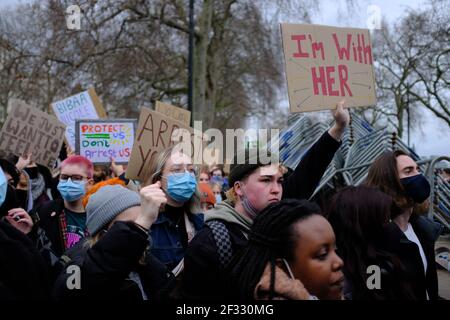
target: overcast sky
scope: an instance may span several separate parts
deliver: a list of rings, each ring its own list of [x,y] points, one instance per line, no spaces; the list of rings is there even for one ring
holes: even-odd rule
[[[382,16],[387,19],[390,24],[395,22],[406,13],[407,9],[417,9],[426,5],[426,1],[416,0],[376,0],[372,1],[364,0],[355,1],[355,9],[351,12],[347,12],[345,4],[345,0],[325,0],[320,7],[320,12],[314,15],[313,21],[314,23],[339,26],[367,28],[367,20],[368,16],[367,9],[369,5],[375,5],[379,7]],[[411,141],[419,155],[425,156],[436,155],[445,155],[450,156],[450,127],[443,121],[438,119],[428,111],[422,108],[423,112],[424,123],[421,129],[417,128],[412,128],[411,135]]]
[[[408,8],[416,9],[424,6],[426,2],[421,0],[354,0],[354,6],[353,10],[348,10],[345,4],[347,0],[322,0],[319,12],[313,15],[313,23],[329,25],[366,28],[368,16],[367,9],[369,5],[375,5],[379,7],[382,16],[386,18],[391,23],[396,22],[399,18],[403,16]],[[422,128],[413,128],[411,134],[412,143],[419,155],[425,156],[436,155],[445,155],[450,156],[450,128],[442,121],[437,119],[429,112],[424,109],[423,114],[424,124]],[[19,3],[28,3],[32,0],[0,0],[0,9],[9,6],[13,6]]]

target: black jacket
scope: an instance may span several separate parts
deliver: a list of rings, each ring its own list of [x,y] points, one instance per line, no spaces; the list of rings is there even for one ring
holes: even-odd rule
[[[411,286],[410,280],[406,275],[405,268],[399,259],[388,252],[381,250],[377,250],[374,257],[366,262],[368,283],[375,284],[374,277],[380,276],[378,288],[372,288],[368,287],[366,279],[356,279],[359,285],[355,285],[350,276],[346,274],[346,265],[344,262],[344,273],[345,277],[343,293],[346,300],[380,301],[417,300]],[[369,266],[375,266],[379,268],[380,272],[379,274],[374,273],[378,270],[369,269]]]
[[[392,221],[387,228],[387,235],[383,246],[385,250],[390,252],[399,258],[404,267],[405,271],[404,279],[410,284],[415,299],[426,300],[426,292],[430,300],[434,300],[438,299],[438,282],[434,250],[435,243],[441,232],[442,226],[435,223],[424,217],[413,214],[409,220],[423,248],[427,261],[427,271],[425,276],[423,265],[418,246],[407,238],[399,227]]]
[[[0,220],[0,300],[43,300],[49,298],[49,293],[50,283],[48,277],[48,271],[45,263],[29,238],[25,235],[6,222]]]
[[[86,238],[81,241],[67,251],[65,256],[67,256],[65,269],[57,278],[52,295],[56,300],[91,299],[119,299],[123,301],[143,300],[143,295],[137,282],[128,277],[132,271],[139,275],[141,285],[148,299],[153,300],[167,298],[175,283],[175,278],[166,267],[146,250],[149,243],[147,233],[132,222],[124,222],[120,221],[115,223],[106,234],[91,247],[86,242]],[[81,278],[81,289],[69,289],[66,282],[72,283],[69,278],[76,273],[68,268],[73,265],[79,267]],[[144,263],[139,263],[145,251],[146,253]]]
[[[222,300],[228,298],[226,273],[220,266],[216,243],[214,237],[210,228],[203,228],[194,238],[189,244],[184,259],[184,271],[182,276],[181,287],[176,293],[179,298],[191,300]],[[308,150],[295,170],[283,181],[283,198],[307,199],[311,196],[331,161],[340,144],[326,132],[325,132],[315,144]],[[247,242],[246,238],[239,225],[232,223],[223,222],[229,231],[231,243],[234,255],[238,252],[245,246]]]
[[[63,231],[60,226],[59,218],[64,212],[64,201],[61,199],[57,199],[46,203],[33,209],[30,213],[30,215],[35,223],[32,233],[32,237],[35,238],[38,234],[38,228],[42,229],[50,242],[52,251],[59,257],[63,254],[65,250],[63,234]]]

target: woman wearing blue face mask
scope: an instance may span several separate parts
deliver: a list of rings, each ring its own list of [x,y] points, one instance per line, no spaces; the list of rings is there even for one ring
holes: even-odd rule
[[[171,147],[163,151],[150,166],[147,173],[148,177],[145,181],[144,186],[150,185],[160,181],[161,187],[167,198],[167,203],[161,207],[158,218],[151,228],[152,246],[151,250],[153,254],[171,270],[177,276],[183,268],[183,258],[187,245],[194,236],[203,226],[203,214],[200,214],[201,210],[194,167],[191,158],[185,154],[175,150]]]
[[[87,235],[86,230],[86,214],[82,202],[85,194],[93,184],[93,165],[90,160],[82,156],[76,155],[69,157],[61,163],[61,171],[57,188],[63,199],[57,199],[46,203],[33,209],[30,213],[36,222],[33,232],[36,236],[36,242],[41,243],[48,242],[51,250],[51,254],[60,257],[65,251],[73,246]],[[52,264],[53,258],[48,258],[50,264]]]

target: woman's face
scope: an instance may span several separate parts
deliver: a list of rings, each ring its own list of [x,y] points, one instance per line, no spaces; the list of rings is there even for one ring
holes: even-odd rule
[[[186,172],[192,174],[195,178],[195,170],[191,158],[187,155],[183,153],[179,152],[175,152],[167,159],[166,163],[162,172],[161,187],[165,191],[169,205],[176,206],[180,206],[182,203],[176,201],[170,197],[167,193],[168,188],[167,179],[169,175],[174,174],[184,173]]]
[[[343,262],[336,253],[335,248],[335,236],[332,228],[328,221],[323,217],[319,215],[314,215],[304,220],[297,222],[294,226],[297,236],[297,243],[294,255],[294,261],[290,262],[291,268],[295,278],[299,279],[310,293],[316,296],[320,299],[331,300],[342,298],[342,293],[344,276],[342,270],[343,266]]]
[[[283,176],[279,165],[272,165],[264,166],[257,169],[245,179],[245,181],[237,185],[236,192],[239,197],[246,196],[255,209],[259,211],[263,210],[268,205],[273,202],[280,202],[282,195],[282,188]]]
[[[167,190],[167,178],[170,174],[179,173],[189,172],[190,173],[195,174],[195,170],[190,157],[185,154],[178,152],[174,152],[168,159],[166,163],[162,172],[162,179],[161,183],[163,190]]]
[[[17,189],[22,190],[27,190],[28,186],[28,181],[25,175],[26,174],[21,173],[20,175],[19,182],[17,186]]]
[[[209,175],[206,173],[200,173],[199,178],[199,183],[208,183],[209,181]]]
[[[223,172],[219,169],[214,169],[212,172],[212,176],[213,176],[217,178],[223,178],[222,173]]]
[[[212,190],[215,196],[216,195],[220,195],[221,193],[221,188],[218,184],[214,184],[212,188]]]

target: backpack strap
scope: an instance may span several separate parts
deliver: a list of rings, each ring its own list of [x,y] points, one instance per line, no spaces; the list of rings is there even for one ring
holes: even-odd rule
[[[227,228],[224,223],[218,220],[211,220],[206,223],[211,230],[213,234],[219,256],[219,262],[223,270],[226,266],[231,260],[233,253],[229,232]]]

